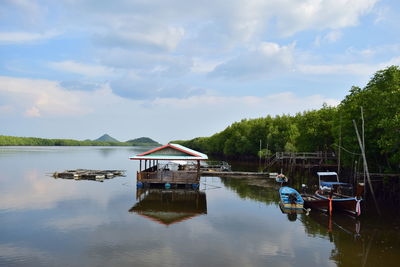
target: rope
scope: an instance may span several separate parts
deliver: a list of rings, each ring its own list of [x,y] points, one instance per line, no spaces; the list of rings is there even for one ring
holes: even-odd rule
[[[332,144],[335,146],[340,147],[338,148],[342,149],[348,153],[352,154],[353,155],[359,155],[360,157],[361,153],[355,153],[348,150],[343,147],[336,144]]]

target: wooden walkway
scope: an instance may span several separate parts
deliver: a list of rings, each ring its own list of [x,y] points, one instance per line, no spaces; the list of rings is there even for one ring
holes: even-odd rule
[[[277,152],[269,158],[265,165],[265,169],[267,169],[275,165],[275,166],[286,167],[286,168],[295,167],[309,168],[318,167],[332,167],[337,166],[337,159],[335,154],[331,152],[325,152],[319,151],[321,152]]]
[[[223,177],[242,178],[268,178],[270,177],[269,173],[265,172],[245,172],[225,171],[221,172],[215,171],[201,171],[201,176],[214,176]]]

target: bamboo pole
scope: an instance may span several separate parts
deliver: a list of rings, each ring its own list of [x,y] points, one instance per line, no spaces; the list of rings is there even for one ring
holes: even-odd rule
[[[362,144],[365,151],[365,138],[364,121],[363,108],[361,105],[360,109],[362,122]],[[363,172],[363,176],[364,186],[366,183],[366,171],[364,167]],[[367,191],[365,190],[364,190],[365,191],[364,193],[364,197],[365,199],[367,195]]]
[[[341,154],[342,138],[342,124],[341,126],[342,120],[342,116],[340,116],[340,120],[339,137],[339,143],[338,160],[338,167],[337,171],[338,175],[340,175],[341,159]]]
[[[365,149],[363,146],[358,130],[355,120],[353,120],[353,124],[355,128],[356,133],[360,148],[361,148],[362,155],[363,159],[364,171],[365,171],[368,182],[371,192],[376,208],[379,215],[381,214],[375,196],[373,188],[369,174],[367,162],[366,160]],[[365,184],[364,185],[365,187]]]
[[[260,140],[259,153],[259,171],[261,171],[261,151],[262,145],[262,141],[260,138],[259,142]]]

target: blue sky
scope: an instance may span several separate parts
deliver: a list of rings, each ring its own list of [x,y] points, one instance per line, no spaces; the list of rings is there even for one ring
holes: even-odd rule
[[[59,138],[94,139],[106,132],[121,141],[146,135],[161,142],[210,135],[241,119],[295,112],[319,108],[325,103],[337,105],[353,85],[363,87],[375,72],[388,66],[400,64],[400,5],[398,1],[372,0],[223,0],[203,1],[181,0],[110,0],[0,0],[0,134],[7,135]]]

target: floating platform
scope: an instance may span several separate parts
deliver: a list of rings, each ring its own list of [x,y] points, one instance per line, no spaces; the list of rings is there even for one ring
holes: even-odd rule
[[[115,177],[122,176],[126,176],[125,172],[127,171],[123,170],[94,170],[82,169],[79,169],[75,170],[66,170],[62,172],[55,172],[51,175],[55,178],[69,179],[80,180],[91,180],[102,181],[105,179],[111,179]]]

